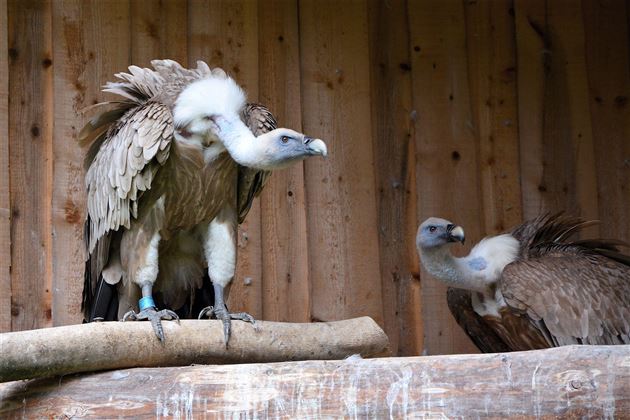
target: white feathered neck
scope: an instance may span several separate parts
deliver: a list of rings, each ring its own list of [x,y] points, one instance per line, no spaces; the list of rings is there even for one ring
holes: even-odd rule
[[[216,75],[194,82],[185,88],[177,98],[173,112],[175,127],[188,127],[190,132],[201,137],[212,131],[225,147],[235,161],[244,166],[258,168],[261,164],[261,159],[265,154],[266,138],[270,133],[264,134],[257,139],[247,126],[242,122],[240,114],[246,104],[246,94],[231,77]]]
[[[480,292],[485,294],[498,281],[505,266],[518,258],[520,245],[517,239],[507,233],[497,236],[485,238],[476,245],[467,256],[459,258],[452,255],[450,249],[450,244],[437,247],[420,249],[423,263],[429,273],[450,286]]]

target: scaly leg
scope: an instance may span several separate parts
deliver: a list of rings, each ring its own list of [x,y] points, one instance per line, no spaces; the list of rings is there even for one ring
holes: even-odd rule
[[[146,285],[142,287],[142,293],[143,297],[139,300],[139,306],[140,312],[136,313],[132,310],[127,312],[123,317],[122,321],[149,320],[158,339],[162,342],[165,340],[163,329],[161,322],[162,319],[169,320],[176,320],[179,324],[179,317],[173,311],[166,309],[158,311],[152,297],[152,285]]]
[[[152,289],[158,275],[159,243],[162,237],[154,226],[149,225],[147,229],[133,229],[127,232],[121,243],[121,254],[125,257],[123,262],[129,272],[133,274],[127,287],[141,287],[143,297],[138,301],[139,313],[131,310],[124,314],[122,321],[137,320],[150,320],[157,338],[161,341],[165,340],[161,319],[176,320],[179,324],[179,317],[172,311],[167,309],[158,311],[152,297]],[[153,230],[154,234],[147,234]]]
[[[229,284],[235,273],[236,255],[236,239],[235,235],[236,215],[232,208],[224,208],[209,224],[204,233],[204,251],[208,266],[208,272],[215,294],[215,300],[214,305],[203,309],[198,318],[214,316],[223,321],[224,339],[227,348],[231,332],[231,319],[238,319],[254,323],[253,317],[245,313],[238,313],[230,314],[225,306],[224,293],[225,287]]]
[[[206,315],[209,319],[214,315],[216,319],[223,320],[224,341],[227,348],[231,332],[231,321],[232,319],[245,321],[255,325],[255,319],[249,314],[244,312],[230,313],[227,309],[224,299],[224,287],[218,284],[213,284],[215,295],[215,301],[214,306],[205,307],[199,314],[199,320]]]

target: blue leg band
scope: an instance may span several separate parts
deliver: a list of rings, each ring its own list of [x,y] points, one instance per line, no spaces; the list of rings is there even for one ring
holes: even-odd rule
[[[153,296],[145,296],[139,300],[139,310],[142,311],[148,308],[156,308],[154,301],[152,297]]]

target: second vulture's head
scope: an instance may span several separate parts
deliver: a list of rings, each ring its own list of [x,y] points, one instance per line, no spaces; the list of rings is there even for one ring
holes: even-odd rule
[[[447,220],[434,217],[430,217],[421,224],[417,232],[416,243],[418,250],[429,250],[443,247],[444,246],[456,242],[460,242],[463,244],[465,240],[465,236],[463,228],[454,224]]]

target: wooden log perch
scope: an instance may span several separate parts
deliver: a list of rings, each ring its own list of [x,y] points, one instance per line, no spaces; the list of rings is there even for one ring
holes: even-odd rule
[[[516,418],[630,418],[630,346],[569,346],[560,348],[516,353],[368,359],[353,357],[340,361],[308,361],[265,364],[194,366],[171,368],[139,368],[93,374],[15,382],[0,384],[0,417],[49,418],[81,417],[100,418],[266,418]]]
[[[163,343],[157,339],[149,322],[102,322],[0,334],[0,382],[73,373],[134,367],[179,366],[194,364],[258,363],[284,361],[316,359],[323,360],[342,359],[353,354],[360,354],[365,357],[384,353],[388,347],[388,338],[380,328],[369,316],[341,321],[316,323],[288,323],[257,321],[255,329],[250,323],[232,322],[232,333],[227,350],[224,343],[222,322],[214,320],[182,320],[180,325],[170,321],[163,322],[166,339]]]

